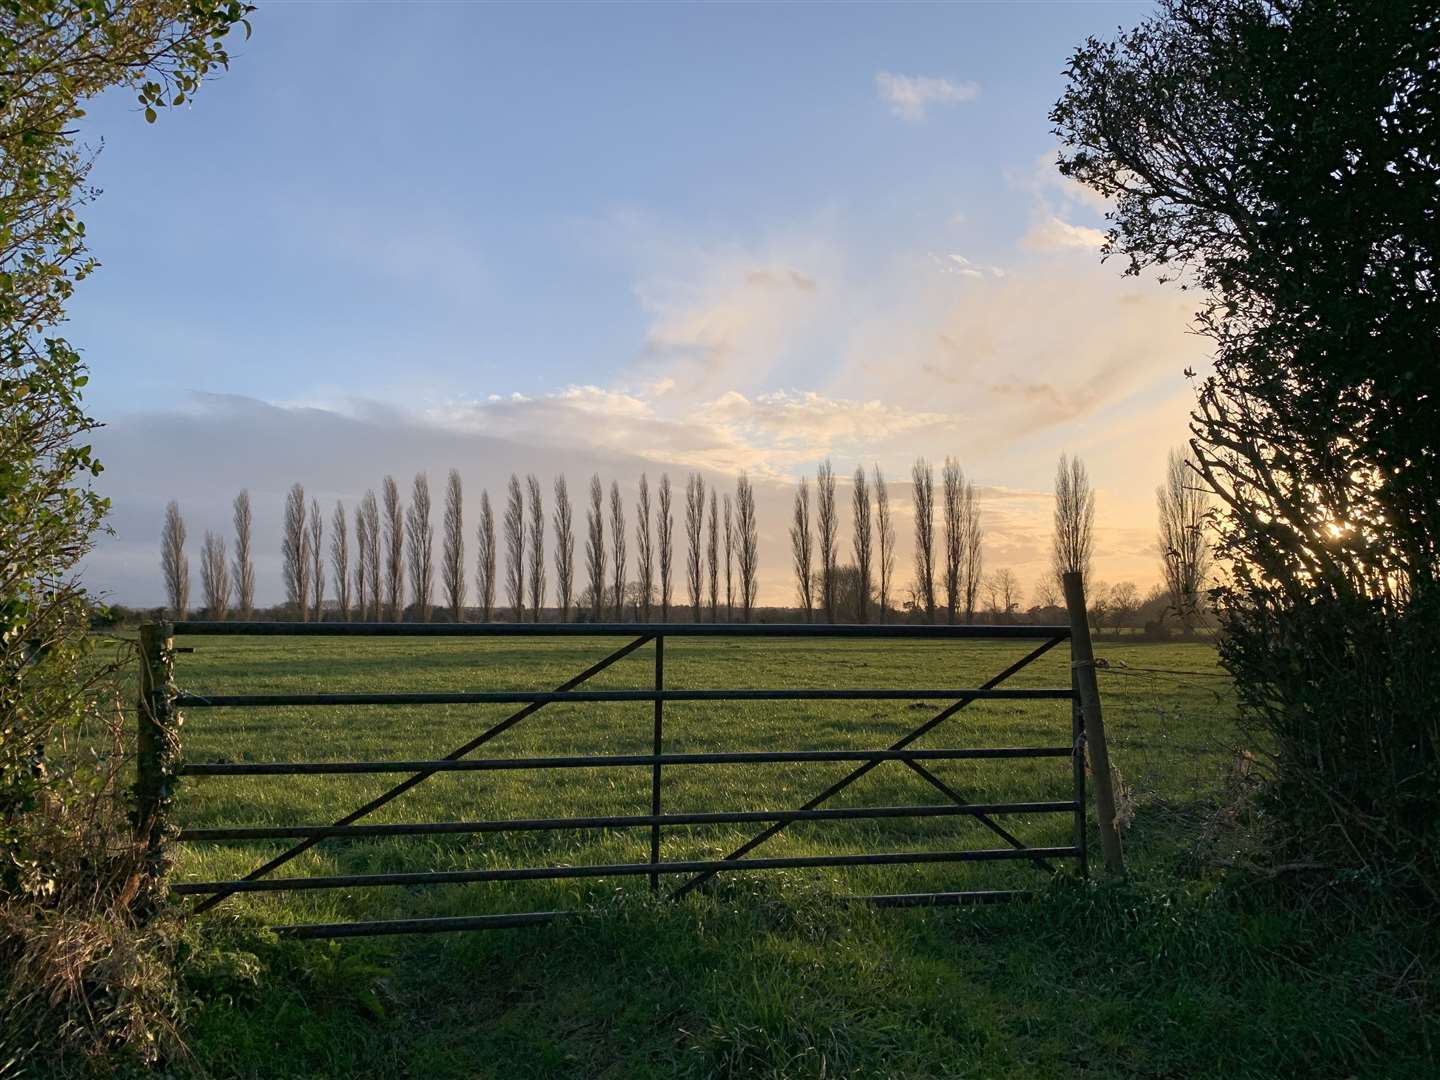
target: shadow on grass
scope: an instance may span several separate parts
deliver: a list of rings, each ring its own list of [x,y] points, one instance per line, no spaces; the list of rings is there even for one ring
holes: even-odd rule
[[[1350,1076],[1429,1077],[1437,1032],[1432,1001],[1396,978],[1408,967],[1434,968],[1436,944],[1348,908],[1345,916],[1286,906],[1278,896],[1230,883],[1089,885],[1061,880],[1036,902],[969,909],[888,912],[841,904],[779,878],[732,882],[678,905],[657,901],[641,890],[618,891],[573,920],[535,929],[338,943],[281,941],[237,922],[206,927],[207,946],[189,955],[185,976],[198,1001],[189,1032],[195,1060],[182,1071],[219,1076],[787,1077]]]

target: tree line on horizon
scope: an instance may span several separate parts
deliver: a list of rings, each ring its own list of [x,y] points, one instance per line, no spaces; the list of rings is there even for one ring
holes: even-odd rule
[[[447,478],[438,557],[428,474],[416,474],[407,505],[393,476],[384,477],[379,497],[370,489],[351,514],[339,500],[331,513],[328,552],[323,510],[298,481],[287,492],[282,523],[282,573],[288,610],[302,622],[324,618],[328,586],[334,586],[333,606],[341,618],[368,621],[431,621],[438,609],[458,623],[474,613],[483,622],[505,614],[513,621],[539,621],[543,612],[556,609],[560,621],[607,618],[669,621],[674,610],[678,557],[684,560],[683,575],[692,619],[719,621],[723,576],[725,617],[749,621],[757,597],[758,527],[753,484],[743,471],[721,505],[719,492],[710,490],[707,519],[705,478],[692,472],[684,490],[685,551],[676,552],[674,496],[669,474],[662,474],[653,499],[647,473],[641,475],[635,504],[633,565],[628,552],[627,503],[617,480],[606,490],[598,474],[591,477],[584,519],[583,567],[577,565],[576,511],[564,474],[554,478],[548,533],[553,544],[547,561],[547,519],[544,488],[536,475],[510,476],[499,521],[487,490],[482,490],[475,534],[474,583],[477,603],[469,606],[470,567],[467,562],[463,480],[453,468]],[[249,617],[255,609],[252,519],[248,489],[240,491],[233,503],[234,549],[231,559],[224,537],[206,531],[200,554],[201,589],[210,618]],[[162,535],[162,568],[170,611],[179,618],[188,610],[190,587],[185,525],[177,502],[167,505]],[[553,568],[553,594],[547,578]]]
[[[327,529],[320,504],[297,481],[285,497],[281,543],[285,607],[296,620],[317,621],[330,609],[341,620],[429,622],[441,611],[449,621],[538,621],[550,611],[560,620],[669,622],[678,610],[696,621],[751,621],[757,600],[758,526],[753,483],[741,472],[733,494],[709,488],[700,472],[688,474],[683,493],[683,550],[676,551],[674,496],[669,474],[662,474],[653,496],[647,473],[641,475],[634,500],[633,561],[628,551],[627,504],[619,483],[591,476],[584,514],[583,566],[577,566],[576,512],[564,474],[554,478],[548,528],[544,488],[536,475],[510,475],[499,520],[484,489],[474,535],[474,604],[470,605],[463,478],[450,469],[439,524],[439,551],[428,474],[415,475],[407,505],[393,476],[367,492],[352,513],[337,500]],[[842,562],[836,474],[828,458],[816,470],[813,501],[808,477],[800,478],[788,529],[797,615],[810,622],[886,622],[899,615],[914,621],[974,622],[982,607],[990,621],[1016,622],[1023,596],[1017,576],[1006,567],[984,575],[984,532],[979,493],[953,457],[945,457],[937,480],[934,466],[922,456],[911,467],[910,487],[914,517],[914,575],[900,604],[895,595],[896,536],[888,484],[879,466],[856,467],[850,487],[850,562]],[[1209,568],[1209,547],[1203,533],[1210,506],[1183,453],[1172,450],[1157,498],[1163,583],[1144,601],[1132,582],[1092,589],[1089,605],[1097,627],[1147,608],[1178,617],[1185,632],[1195,629]],[[1071,570],[1089,581],[1094,547],[1095,496],[1082,460],[1061,455],[1055,479],[1051,569],[1034,586],[1031,611],[1052,612],[1063,606],[1060,581]],[[234,546],[207,529],[200,550],[200,578],[205,610],[211,619],[250,618],[256,607],[250,492],[242,489],[233,501]],[[186,527],[177,502],[167,504],[160,554],[169,610],[178,619],[191,609]],[[674,603],[677,576],[689,606]]]

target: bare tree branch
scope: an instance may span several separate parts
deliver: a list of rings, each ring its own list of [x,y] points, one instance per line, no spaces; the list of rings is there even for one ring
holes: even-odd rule
[[[374,583],[370,576],[367,558],[370,542],[364,499],[354,513],[356,551],[354,563],[354,600],[357,620],[363,621],[369,618],[370,593]]]
[[[541,485],[534,473],[527,476],[527,488],[529,503],[529,557],[530,571],[529,590],[532,621],[539,622],[543,606],[546,587],[546,569],[544,553],[544,535],[545,521]]]
[[[603,506],[604,490],[598,474],[592,476],[590,487],[590,500],[587,515],[587,532],[586,555],[589,584],[588,588],[590,601],[591,621],[599,621],[605,602],[607,552],[605,547]]]
[[[575,540],[573,528],[573,510],[565,477],[561,475],[554,480],[554,491],[555,507],[553,515],[553,524],[556,540],[554,559],[557,581],[557,600],[559,621],[568,622],[573,601],[574,579],[574,556]]]
[[[699,622],[701,618],[703,581],[702,541],[704,518],[704,481],[699,473],[692,473],[687,480],[686,493],[687,569],[687,582],[693,621]]]
[[[719,590],[719,505],[716,491],[712,488],[710,494],[710,510],[707,531],[708,580],[711,623],[718,622]]]
[[[992,622],[1004,624],[1013,622],[1019,609],[1022,595],[1016,575],[1009,568],[1001,568],[986,579],[985,586]]]
[[[1063,574],[1078,572],[1088,583],[1093,551],[1093,533],[1095,514],[1095,500],[1084,463],[1077,457],[1072,459],[1062,454],[1057,467],[1055,486],[1054,529],[1052,544],[1052,567],[1055,578],[1063,586]]]
[[[932,466],[923,458],[918,458],[912,468],[912,485],[915,516],[915,569],[917,602],[923,606],[927,623],[934,623],[936,603],[934,575],[934,479]]]
[[[982,578],[984,528],[981,520],[978,496],[973,483],[967,481],[962,492],[960,512],[964,542],[962,578],[966,622],[973,622],[975,613],[978,594]]]
[[[1212,509],[1208,493],[1200,485],[1200,475],[1193,460],[1181,451],[1172,450],[1168,457],[1165,481],[1156,491],[1159,520],[1159,544],[1164,580],[1170,595],[1170,606],[1187,632],[1192,631],[1200,613],[1200,595],[1209,573],[1211,562],[1210,546],[1204,533]]]
[[[640,478],[636,510],[637,573],[642,621],[650,621],[654,590],[654,551],[648,478],[643,472]]]
[[[733,589],[733,559],[735,543],[732,496],[727,492],[723,499],[723,533],[725,568],[726,622],[733,621],[734,594]]]
[[[856,580],[856,620],[862,624],[869,622],[869,611],[872,583],[872,551],[873,531],[872,510],[867,476],[862,465],[856,469],[853,480],[852,501],[852,514],[854,521],[852,547],[855,562]]]
[[[506,590],[513,621],[520,622],[524,620],[525,602],[525,528],[524,495],[519,478],[513,472],[509,480],[506,509],[503,521],[503,530],[506,548]]]
[[[964,476],[959,464],[954,458],[947,456],[942,467],[942,517],[944,564],[943,577],[947,623],[954,624],[963,598],[962,561],[966,546],[961,511],[961,501],[964,484]]]
[[[837,555],[838,522],[835,501],[835,480],[832,465],[828,459],[819,466],[817,474],[817,514],[818,548],[821,578],[821,598],[825,621],[832,624],[835,620],[836,592],[835,574]]]
[[[235,532],[235,544],[233,576],[237,614],[243,620],[251,618],[254,607],[255,574],[252,545],[252,515],[248,490],[242,489],[234,498],[232,518]]]
[[[406,527],[411,585],[416,618],[421,622],[429,622],[433,603],[434,570],[433,565],[433,527],[431,519],[431,500],[427,474],[419,473],[414,477],[411,503],[406,516]]]
[[[333,512],[330,548],[332,577],[336,590],[338,615],[341,621],[346,621],[350,618],[351,596],[351,581],[349,571],[349,539],[346,513],[342,502],[337,501]]]
[[[381,621],[384,598],[382,585],[381,526],[380,510],[373,489],[368,489],[360,504],[360,515],[364,522],[365,541],[361,548],[361,558],[364,564],[364,573],[369,588],[368,607],[364,612],[364,617],[375,622]]]
[[[213,620],[221,621],[227,618],[231,583],[224,539],[207,530],[204,536],[201,561],[201,577],[208,617]]]
[[[623,501],[618,481],[612,481],[610,492],[610,506],[613,584],[612,589],[612,605],[617,621],[624,621],[625,590],[627,569],[625,518]]]
[[[496,584],[497,554],[493,512],[487,490],[482,490],[480,515],[477,527],[477,544],[476,567],[477,600],[479,604],[481,621],[488,622],[493,619]]]
[[[813,541],[810,524],[810,498],[807,478],[802,476],[795,495],[790,532],[792,552],[792,565],[795,573],[798,599],[808,622],[814,622],[813,569],[812,565]]]
[[[323,533],[323,521],[318,500],[312,497],[310,505],[308,528],[308,549],[310,561],[311,617],[313,621],[323,621],[323,605],[326,588],[324,560]]]
[[[757,596],[758,546],[758,526],[753,486],[743,470],[737,480],[736,498],[742,621],[749,623]]]
[[[882,623],[887,620],[895,556],[895,533],[890,513],[888,486],[877,463],[873,469],[879,549],[878,572],[878,594],[879,618]]]
[[[287,496],[284,513],[282,551],[283,573],[287,603],[300,621],[308,621],[308,601],[310,589],[309,572],[310,559],[308,534],[306,528],[306,506],[303,486],[297,482],[291,488]]]
[[[467,579],[464,545],[463,504],[463,483],[459,470],[451,469],[448,475],[443,523],[442,562],[442,584],[452,623],[464,622]]]
[[[673,521],[671,483],[667,474],[662,474],[658,490],[657,511],[657,549],[659,576],[661,623],[669,623],[672,592],[673,554]]]
[[[401,621],[404,613],[405,566],[404,561],[404,514],[396,483],[392,476],[386,475],[382,484],[384,543],[384,556],[386,616],[390,621]]]

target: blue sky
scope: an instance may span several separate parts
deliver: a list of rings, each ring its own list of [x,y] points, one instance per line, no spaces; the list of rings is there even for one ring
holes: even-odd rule
[[[104,420],[117,534],[91,559],[94,583],[131,602],[159,595],[153,547],[164,500],[180,498],[194,533],[224,526],[233,485],[255,492],[260,529],[290,481],[349,502],[381,476],[460,467],[472,488],[503,483],[497,460],[539,461],[574,474],[700,469],[724,485],[743,467],[760,480],[776,517],[761,569],[766,600],[785,600],[784,485],[830,454],[841,474],[876,460],[898,481],[914,456],[955,454],[992,499],[990,566],[1015,568],[1026,583],[1043,570],[1049,477],[1062,449],[1086,455],[1101,491],[1103,576],[1155,579],[1150,507],[1165,448],[1181,441],[1188,391],[1180,374],[1201,352],[1184,332],[1188,301],[1100,266],[1094,246],[1105,208],[1055,176],[1047,113],[1074,45],[1144,17],[1146,4],[1026,3],[923,5],[550,5],[262,3],[250,42],[234,42],[232,69],[186,106],[147,126],[126,94],[94,103],[85,136],[105,141],[92,178],[105,192],[85,215],[102,270],[78,290],[68,331],[94,367],[91,404]],[[273,431],[269,454],[217,456],[228,437],[190,439],[182,467],[162,467],[142,451],[147,431],[234,431],[242,447],[246,428]],[[307,443],[326,424],[340,442]]]

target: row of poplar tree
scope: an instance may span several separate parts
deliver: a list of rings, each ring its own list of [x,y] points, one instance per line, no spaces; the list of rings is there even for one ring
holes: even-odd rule
[[[790,536],[798,605],[809,619],[819,612],[827,622],[834,622],[838,611],[864,624],[876,616],[884,622],[892,605],[896,536],[891,513],[888,485],[878,464],[869,472],[858,466],[851,480],[851,564],[839,562],[839,523],[835,474],[828,459],[817,470],[813,510],[808,479],[802,477],[794,497]],[[912,467],[915,574],[906,606],[934,622],[941,589],[948,622],[955,623],[963,613],[966,621],[973,621],[981,580],[983,533],[976,490],[953,458],[946,457],[941,473],[942,504],[940,560],[936,556],[934,467],[922,457]]]
[[[618,483],[591,477],[585,521],[584,582],[577,581],[574,510],[564,475],[552,482],[548,561],[545,493],[537,476],[510,476],[499,532],[487,490],[481,492],[474,565],[475,605],[470,608],[463,484],[458,470],[449,471],[437,559],[429,477],[416,475],[407,505],[393,477],[384,478],[379,498],[369,490],[352,515],[337,501],[327,531],[320,504],[295,483],[285,501],[282,548],[286,606],[301,620],[321,619],[328,600],[340,619],[429,621],[438,605],[452,621],[496,618],[496,592],[503,589],[509,618],[535,620],[550,609],[560,618],[671,620],[674,577],[683,575],[691,619],[750,619],[756,603],[758,532],[753,484],[742,473],[733,494],[709,488],[698,472],[687,477],[684,493],[684,550],[675,551],[671,479],[662,474],[653,499],[647,475],[641,476],[635,498],[632,566],[624,496]],[[978,493],[955,459],[947,457],[938,472],[922,457],[910,469],[914,573],[901,604],[894,604],[895,533],[888,485],[879,467],[857,468],[850,482],[850,563],[841,563],[836,474],[828,460],[818,466],[814,487],[803,477],[795,490],[789,534],[798,611],[806,620],[884,622],[898,607],[923,621],[974,622],[982,589],[989,591],[992,610],[1007,619],[1019,606],[1019,587],[1009,569],[983,577],[984,530]],[[1157,498],[1160,514],[1159,547],[1169,605],[1188,630],[1196,618],[1211,561],[1203,532],[1210,505],[1193,481],[1194,466],[1181,452],[1172,452]],[[1058,583],[1069,570],[1089,579],[1094,543],[1095,497],[1083,461],[1062,456],[1056,471],[1050,576],[1037,587],[1036,602],[1045,608],[1058,602]],[[250,498],[245,490],[235,497],[233,560],[224,538],[206,531],[199,558],[204,604],[211,618],[248,617],[255,605]],[[190,587],[185,525],[176,502],[167,506],[161,562],[172,612],[188,611]]]
[[[634,558],[630,559],[625,497],[615,480],[607,493],[598,475],[591,478],[584,525],[584,581],[577,578],[575,510],[564,475],[555,478],[548,522],[551,546],[548,560],[545,491],[536,475],[510,477],[502,516],[498,522],[487,490],[480,493],[473,568],[476,603],[468,606],[470,577],[462,477],[452,468],[446,484],[437,555],[429,476],[416,474],[407,505],[393,476],[385,476],[378,498],[370,489],[352,514],[338,501],[330,516],[329,537],[320,504],[296,482],[286,497],[282,528],[282,568],[287,606],[301,620],[318,620],[330,609],[341,619],[431,621],[438,604],[452,621],[495,619],[497,594],[502,588],[510,619],[537,621],[549,609],[563,622],[578,617],[669,621],[679,558],[693,618],[719,620],[722,604],[726,619],[749,620],[757,598],[758,528],[753,484],[742,472],[732,493],[708,490],[701,474],[691,473],[684,488],[685,549],[676,552],[671,480],[662,474],[653,496],[647,476],[641,475],[634,505]],[[207,530],[201,547],[200,576],[205,608],[211,618],[249,617],[254,608],[255,580],[250,495],[242,490],[233,501],[234,547],[228,552],[225,538]],[[190,608],[190,578],[185,525],[177,502],[168,504],[162,535],[162,566],[169,607],[180,618]]]
[[[539,621],[549,599],[559,618],[670,620],[677,558],[670,477],[662,474],[653,497],[647,476],[642,475],[635,495],[632,568],[624,496],[616,480],[606,491],[598,475],[590,479],[584,543],[585,580],[577,590],[574,511],[565,476],[555,478],[549,519],[550,561],[546,558],[547,520],[544,489],[538,477],[511,475],[498,528],[488,491],[482,491],[475,539],[475,606],[469,607],[463,478],[451,469],[446,485],[437,561],[430,481],[424,472],[415,476],[407,505],[393,476],[384,477],[378,498],[371,489],[352,513],[336,502],[327,529],[321,505],[296,482],[285,500],[281,552],[287,608],[300,620],[318,620],[330,609],[341,619],[431,621],[438,584],[440,606],[452,621],[495,618],[497,591],[503,590],[510,619]],[[828,460],[817,469],[813,510],[808,478],[798,484],[789,532],[798,606],[806,619],[884,620],[891,607],[895,541],[888,486],[880,469],[856,468],[851,485],[852,563],[841,564],[835,471]],[[749,619],[756,602],[758,532],[753,484],[742,473],[733,495],[708,488],[702,475],[692,472],[685,482],[683,576],[692,620]],[[912,469],[916,576],[906,605],[934,620],[940,595],[949,621],[973,617],[980,585],[982,533],[976,491],[949,457],[941,468],[940,553],[935,552],[935,475],[930,463],[919,458]],[[250,493],[241,490],[234,502],[233,559],[224,538],[207,530],[201,547],[200,572],[204,605],[211,618],[248,617],[255,605]],[[177,503],[168,505],[162,539],[162,567],[172,612],[189,609],[189,571],[185,525]]]

